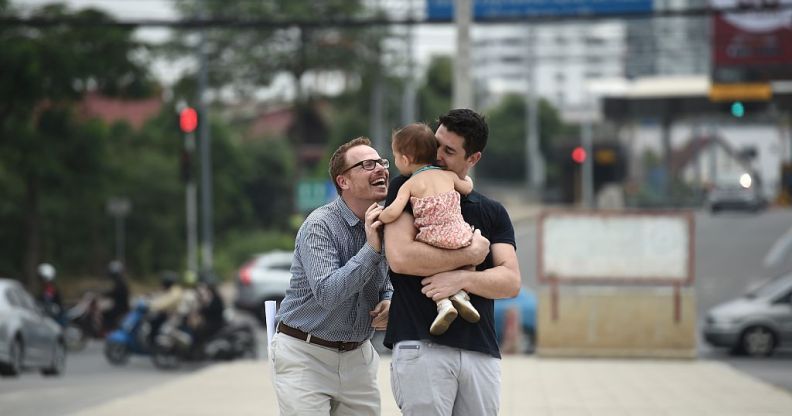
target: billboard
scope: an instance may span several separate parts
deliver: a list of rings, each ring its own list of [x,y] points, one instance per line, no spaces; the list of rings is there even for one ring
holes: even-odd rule
[[[514,18],[536,16],[602,15],[621,13],[647,13],[653,11],[653,0],[567,0],[563,1],[553,0],[473,0],[473,16],[475,21],[485,21],[489,19],[506,18]],[[438,21],[453,21],[453,6],[454,0],[426,0],[427,20]]]
[[[712,70],[712,83],[741,83],[764,82],[776,80],[792,79],[792,0],[712,0],[712,8],[725,9],[744,8],[749,11],[737,13],[718,13],[713,15]],[[750,11],[750,7],[775,7],[776,10]]]

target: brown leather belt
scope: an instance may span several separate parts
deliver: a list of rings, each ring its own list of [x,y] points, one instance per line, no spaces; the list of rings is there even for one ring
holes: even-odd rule
[[[364,342],[354,342],[332,341],[328,341],[306,333],[298,329],[289,326],[280,321],[277,328],[278,332],[279,332],[301,340],[306,342],[341,351],[351,351],[356,349],[361,346]]]

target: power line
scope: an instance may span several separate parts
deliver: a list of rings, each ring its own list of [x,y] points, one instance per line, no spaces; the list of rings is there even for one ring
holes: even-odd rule
[[[105,21],[75,17],[25,17],[7,16],[0,18],[0,26],[11,26],[42,27],[62,26],[134,28],[145,27],[167,27],[177,29],[221,28],[266,30],[292,27],[321,28],[331,27],[354,28],[389,25],[443,25],[452,23],[451,19],[433,19],[421,20],[412,18],[400,19],[393,19],[378,17],[354,18],[330,18],[321,20],[311,19],[263,19],[227,18],[223,17],[200,19],[193,18],[181,19],[137,19]],[[491,24],[514,23],[611,20],[616,19],[629,19],[710,16],[722,13],[739,14],[762,12],[775,12],[792,9],[792,3],[773,6],[764,5],[750,9],[739,7],[717,9],[710,7],[668,10],[657,10],[645,12],[627,12],[603,14],[588,14],[584,13],[569,15],[538,14],[529,16],[502,17],[476,21],[475,24]]]

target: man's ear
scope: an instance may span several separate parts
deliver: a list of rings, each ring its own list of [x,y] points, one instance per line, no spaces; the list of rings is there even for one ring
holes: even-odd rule
[[[481,152],[475,152],[474,154],[470,155],[467,159],[468,164],[472,167],[476,165],[481,158],[482,154]]]
[[[350,188],[349,179],[344,175],[337,175],[335,179],[339,187],[343,190],[348,189]]]

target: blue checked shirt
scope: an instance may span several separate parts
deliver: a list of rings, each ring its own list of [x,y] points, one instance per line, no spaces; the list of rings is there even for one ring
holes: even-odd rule
[[[366,241],[364,222],[356,217],[340,197],[332,202],[317,209],[309,215],[297,233],[294,258],[291,268],[292,277],[285,298],[281,304],[278,318],[287,325],[328,341],[360,342],[371,338],[373,334],[372,319],[369,313],[382,300],[390,300],[393,290],[387,276],[388,266],[382,249],[382,254],[374,251]]]

